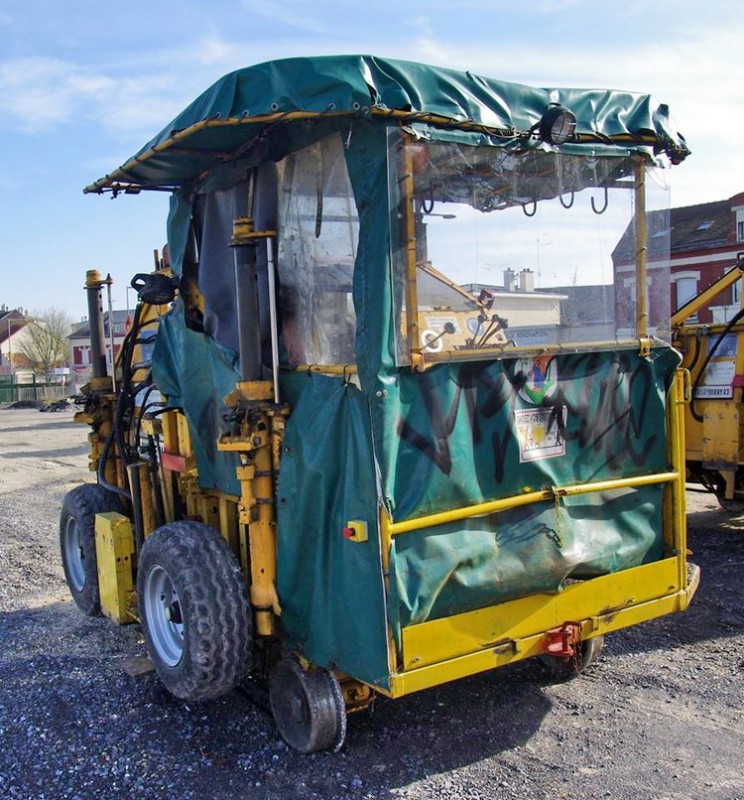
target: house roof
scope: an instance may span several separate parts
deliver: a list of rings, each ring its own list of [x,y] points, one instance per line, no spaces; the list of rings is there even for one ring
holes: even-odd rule
[[[67,336],[68,340],[74,340],[81,339],[90,340],[90,322],[86,321],[79,325],[72,333]],[[113,318],[114,326],[126,324],[127,319],[132,313],[126,310],[113,310]],[[109,316],[107,311],[103,314],[104,322],[104,334],[107,338],[109,334],[108,320]],[[124,331],[118,333],[115,331],[113,336],[124,336]]]
[[[4,311],[0,311],[0,343],[3,343],[24,327],[28,322],[25,316],[16,309],[12,309]]]
[[[667,216],[667,210],[652,211],[648,216],[648,259],[666,256],[667,242],[671,255],[692,251],[719,248],[735,245],[736,241],[735,218],[732,209],[738,205],[744,205],[744,194],[739,194],[727,199],[670,209]],[[634,242],[633,225],[631,221],[613,251],[612,257],[615,263],[628,263],[634,259]]]
[[[574,285],[558,287],[553,287],[548,291],[563,294],[566,298],[561,305],[561,319],[563,324],[579,325],[584,324],[615,321],[615,288],[613,284],[599,284],[597,285]]]
[[[671,227],[671,253],[695,249],[703,249],[724,246],[734,241],[734,221],[731,211],[732,205],[730,199],[671,209],[670,219]]]

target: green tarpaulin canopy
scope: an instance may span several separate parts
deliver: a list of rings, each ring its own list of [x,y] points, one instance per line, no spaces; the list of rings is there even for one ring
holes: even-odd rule
[[[489,144],[529,146],[529,130],[538,123],[548,104],[558,102],[570,109],[577,117],[578,140],[602,147],[622,145],[625,149],[664,152],[676,163],[689,153],[683,137],[672,129],[667,106],[656,102],[648,95],[598,89],[538,88],[411,62],[358,55],[283,59],[245,68],[224,76],[191,104],[123,166],[87,187],[86,192],[173,188],[192,183],[216,167],[266,148],[266,133],[279,127],[307,126],[309,118],[348,127],[350,117],[394,119],[404,122],[480,133]],[[276,158],[286,154],[279,149]]]

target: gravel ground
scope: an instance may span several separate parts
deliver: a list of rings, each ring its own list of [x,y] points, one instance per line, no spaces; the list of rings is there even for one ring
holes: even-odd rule
[[[0,410],[0,797],[33,800],[279,798],[404,798],[411,800],[450,798],[571,798],[744,800],[742,765],[744,674],[744,519],[725,515],[707,495],[688,491],[690,544],[704,575],[691,610],[609,636],[601,662],[576,681],[551,685],[539,664],[527,662],[399,700],[377,702],[373,712],[350,717],[346,747],[341,753],[304,756],[286,749],[269,716],[240,692],[203,706],[176,701],[161,689],[153,672],[133,676],[131,666],[146,653],[138,626],[117,627],[105,619],[83,617],[68,598],[58,554],[57,514],[64,492],[91,477],[87,470],[86,429],[72,423],[72,413],[46,414],[25,410]]]

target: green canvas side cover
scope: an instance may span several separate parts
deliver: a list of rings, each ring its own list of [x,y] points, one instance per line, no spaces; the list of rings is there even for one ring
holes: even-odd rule
[[[635,351],[600,352],[488,363],[436,366],[423,375],[399,374],[399,393],[388,395],[386,433],[379,446],[383,485],[396,522],[554,486],[566,486],[668,471],[665,397],[680,355],[669,347],[661,347],[646,360]],[[662,557],[661,485],[565,498],[558,504],[539,504],[395,536],[391,561],[391,608],[401,626],[444,616],[541,591],[558,591],[565,578],[581,579],[622,570]]]
[[[369,683],[386,686],[388,674],[384,586],[380,558],[375,470],[367,400],[355,386],[339,379],[312,374],[289,418],[283,450],[278,492],[278,563],[277,586],[282,609],[281,623],[289,645],[319,665],[337,668]],[[353,520],[366,521],[369,538],[367,542],[354,542],[343,537],[344,528]]]
[[[182,408],[185,412],[198,469],[199,485],[206,489],[216,489],[229,494],[240,496],[240,486],[236,475],[237,455],[217,451],[216,444],[223,427],[221,415],[225,408],[223,400],[234,388],[238,378],[235,355],[198,331],[191,330],[186,326],[183,304],[177,299],[171,312],[161,318],[152,361],[153,376],[156,384],[165,395],[170,408]]]

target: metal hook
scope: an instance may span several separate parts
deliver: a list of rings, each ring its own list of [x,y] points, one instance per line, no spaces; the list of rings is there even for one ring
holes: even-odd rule
[[[594,197],[591,198],[591,206],[594,213],[599,215],[605,212],[608,206],[608,189],[605,185],[604,190],[604,204],[601,209],[596,208]]]
[[[527,204],[522,204],[522,209],[524,213],[527,217],[533,217],[536,213],[537,203],[536,199],[532,201],[532,209],[531,213],[527,211]]]
[[[569,203],[564,202],[563,197],[564,192],[562,162],[559,160],[557,164],[557,173],[559,193],[558,194],[561,205],[567,209],[571,208],[574,202],[575,193],[571,190]]]

